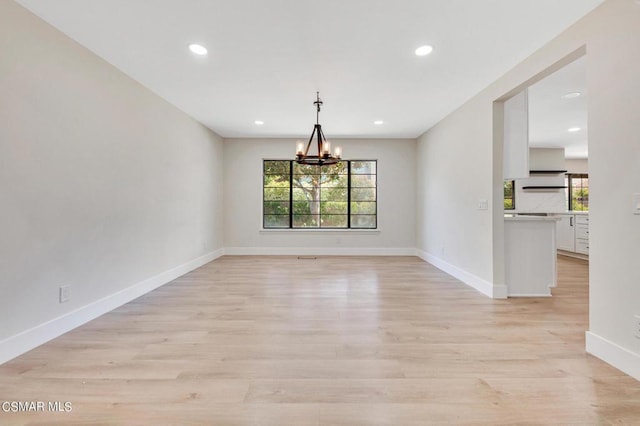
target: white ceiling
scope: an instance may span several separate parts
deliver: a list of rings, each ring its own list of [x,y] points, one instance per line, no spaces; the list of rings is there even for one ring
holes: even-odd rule
[[[558,148],[565,148],[565,158],[588,158],[587,129],[587,102],[588,94],[586,88],[586,69],[585,58],[583,57],[533,85],[529,89],[529,134],[531,147]],[[571,93],[581,93],[578,97],[563,100],[562,96]],[[577,127],[581,130],[569,133],[568,129]]]
[[[315,119],[314,101],[316,91],[320,91],[325,104],[320,118],[327,137],[416,137],[429,128],[603,1],[597,0],[187,0],[16,0],[21,4],[153,91],[224,137],[301,137],[310,135]],[[195,57],[186,47],[193,42],[205,45],[209,51],[207,57]],[[434,45],[434,53],[425,57],[414,56],[414,50],[422,44]],[[264,120],[264,126],[255,126],[254,120]],[[382,126],[373,125],[374,120],[385,120]]]

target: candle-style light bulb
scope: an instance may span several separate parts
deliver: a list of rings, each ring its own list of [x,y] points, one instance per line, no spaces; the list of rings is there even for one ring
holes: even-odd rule
[[[330,146],[330,142],[326,141],[324,145],[324,153],[328,153],[328,155],[331,151]]]
[[[304,146],[302,142],[298,142],[297,145],[297,151],[296,149],[297,155],[303,155],[303,148]]]
[[[336,147],[335,150],[335,157],[337,158],[341,158],[342,150],[341,152],[341,147]]]

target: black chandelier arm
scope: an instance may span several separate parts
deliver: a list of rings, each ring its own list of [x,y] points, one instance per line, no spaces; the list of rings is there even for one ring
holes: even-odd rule
[[[306,157],[308,156],[309,150],[315,134],[316,134],[316,128],[314,125],[314,129],[310,137],[303,156]]]
[[[322,137],[322,140],[326,142],[326,138],[322,130],[321,126],[319,126],[319,131]]]
[[[314,128],[314,134],[317,130],[317,142],[318,154],[319,158],[324,156],[323,147],[323,135],[321,127],[321,125],[317,124]]]

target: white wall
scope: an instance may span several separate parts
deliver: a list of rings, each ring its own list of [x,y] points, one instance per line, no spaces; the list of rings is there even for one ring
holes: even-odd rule
[[[490,296],[506,296],[506,288],[494,289],[492,267],[492,210],[491,206],[492,188],[492,160],[491,141],[492,119],[491,101],[486,105],[486,99],[474,98],[419,138],[417,156],[418,165],[417,190],[416,245],[421,257]],[[490,207],[486,210],[478,210],[481,200],[488,201]],[[502,163],[496,165],[502,177]]]
[[[566,167],[563,148],[529,148],[529,164],[530,170],[565,170]]]
[[[326,232],[290,230],[278,231],[262,231],[262,159],[291,159],[295,156],[296,139],[225,139],[224,148],[225,173],[224,177],[225,209],[224,243],[227,253],[256,254],[414,254],[415,242],[414,234],[415,224],[415,140],[331,140],[332,146],[342,146],[344,159],[378,160],[378,231],[347,230]]]
[[[565,63],[568,57],[575,57],[586,51],[589,129],[590,221],[590,330],[587,336],[587,350],[640,379],[640,340],[633,336],[634,314],[640,314],[640,290],[635,265],[640,257],[640,215],[631,214],[631,193],[640,192],[640,120],[636,119],[640,104],[640,6],[635,0],[609,0],[473,98],[418,139],[418,214],[417,218],[418,248],[437,261],[444,259],[454,270],[489,281],[494,287],[503,285],[504,269],[502,202],[502,149],[499,129],[493,136],[491,123],[494,102],[541,79]],[[491,212],[478,211],[473,207],[478,196],[492,199]],[[442,246],[448,247],[445,256],[440,251]]]
[[[1,1],[0,10],[0,362],[115,306],[215,256],[216,251],[222,247],[222,139],[12,1]],[[62,286],[71,285],[71,300],[60,305],[57,291]]]
[[[589,173],[588,166],[588,159],[565,159],[565,163],[568,173]]]
[[[599,356],[611,359],[625,370],[640,381],[640,339],[633,336],[638,322],[633,315],[640,315],[640,280],[637,273],[637,262],[640,257],[640,215],[632,215],[631,194],[640,192],[640,121],[638,117],[640,105],[640,4],[634,1],[617,0],[608,2],[583,24],[589,29],[587,74],[589,131],[590,239],[590,334],[587,341],[589,350]]]

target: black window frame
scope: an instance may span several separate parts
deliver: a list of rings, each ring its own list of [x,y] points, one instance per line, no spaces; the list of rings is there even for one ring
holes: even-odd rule
[[[574,186],[573,181],[575,179],[589,179],[588,173],[566,173],[567,199],[567,205],[569,211],[589,211],[589,196],[587,193],[586,200],[586,210],[574,210],[573,201],[574,200],[573,193]],[[586,188],[589,189],[589,185],[587,184]],[[581,184],[580,186],[582,189],[583,187]]]
[[[511,184],[511,197],[507,197],[507,196],[504,190],[504,184],[503,187],[503,204],[504,210],[515,210],[516,206],[516,187],[515,180],[506,180],[503,182],[510,182]],[[504,206],[504,201],[506,201],[507,200],[511,200],[512,207],[508,208]]]
[[[344,215],[347,221],[346,227],[326,226],[295,226],[294,219],[295,214],[294,203],[294,187],[293,183],[295,164],[295,160],[283,159],[263,159],[262,188],[263,199],[262,202],[262,229],[269,230],[308,230],[319,231],[326,230],[330,231],[341,230],[378,230],[378,161],[374,159],[362,159],[340,160],[346,164],[346,175],[347,179],[346,196],[346,203],[347,211]],[[283,162],[288,163],[289,183],[288,214],[268,215],[265,212],[265,202],[278,202],[278,201],[266,200],[266,189],[271,187],[265,186],[265,177],[269,175],[265,173],[265,162]],[[364,175],[375,176],[375,186],[371,187],[364,187],[352,186],[352,178],[359,175]],[[374,163],[375,173],[364,174],[352,173],[352,163],[365,162]],[[353,189],[369,188],[374,190],[375,200],[353,200]],[[360,214],[352,212],[352,202],[371,203],[375,204],[373,213],[366,213]],[[288,217],[288,226],[267,226],[266,220],[267,216],[279,216]],[[369,216],[374,218],[374,226],[370,227],[354,226],[353,219],[357,216]],[[284,176],[287,174],[276,174],[279,176]],[[322,214],[318,215],[321,221]],[[279,202],[285,203],[285,199]]]

